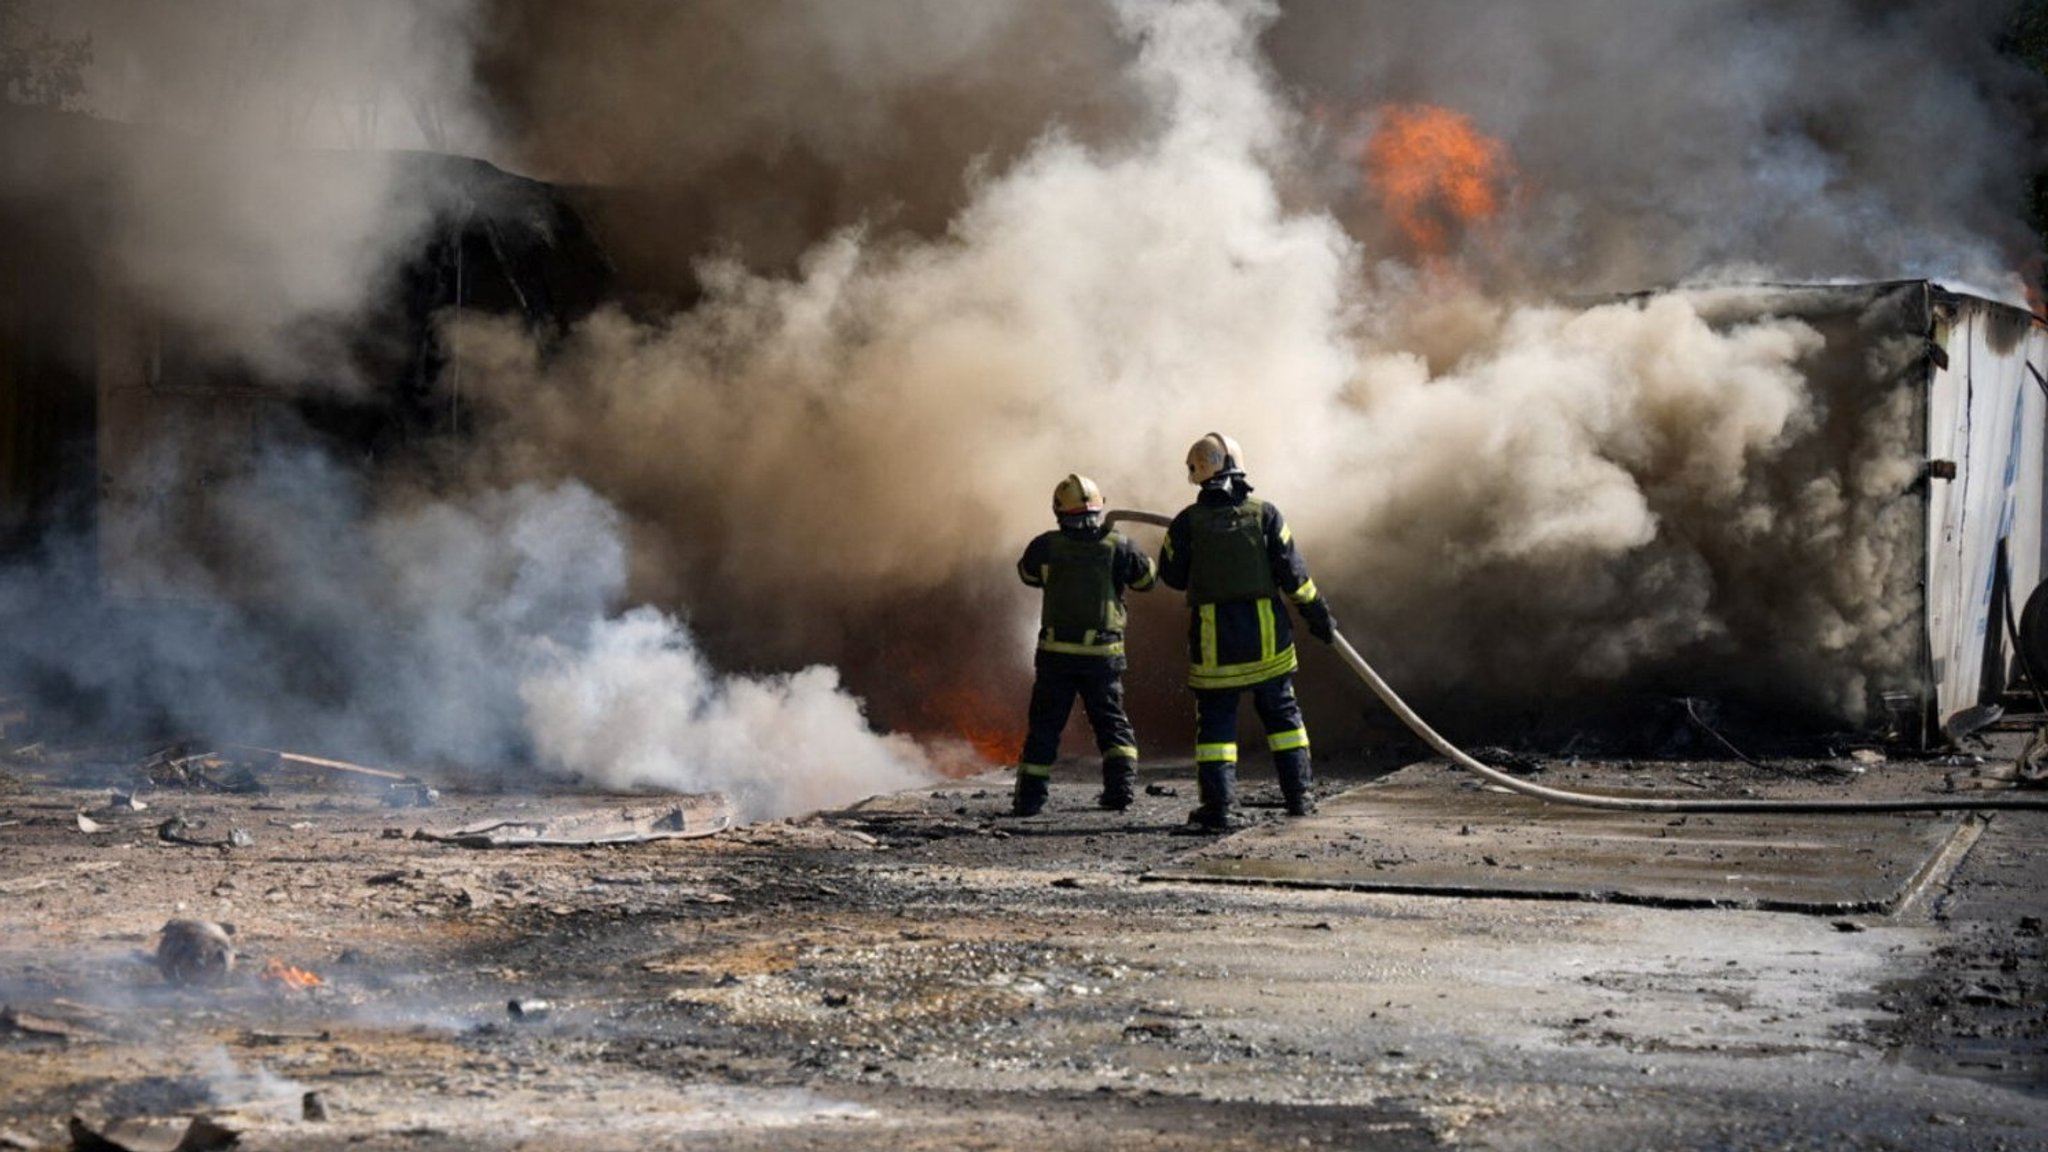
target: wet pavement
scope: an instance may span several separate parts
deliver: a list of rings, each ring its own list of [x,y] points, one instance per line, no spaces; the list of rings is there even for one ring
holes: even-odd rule
[[[1530,799],[1442,764],[1418,764],[1346,792],[1306,819],[1257,828],[1146,874],[1156,880],[1253,882],[1469,897],[1610,900],[1675,907],[1731,907],[1822,914],[1879,913],[1895,909],[1948,858],[1964,850],[1977,832],[1975,819],[1954,813],[1841,815],[1639,813],[1579,807]],[[1843,786],[1834,798],[1853,802],[1863,790]],[[1655,795],[1671,798],[1673,784]]]

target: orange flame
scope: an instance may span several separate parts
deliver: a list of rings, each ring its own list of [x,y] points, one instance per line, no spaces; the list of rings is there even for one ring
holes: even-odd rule
[[[277,982],[292,988],[307,989],[324,985],[324,980],[313,972],[286,964],[275,957],[268,958],[259,974],[259,980]]]
[[[1003,707],[964,685],[926,694],[923,702],[925,718],[939,733],[955,736],[967,743],[983,759],[994,764],[1013,763],[1022,739],[1022,731],[1013,720],[996,718],[1006,713],[1022,713],[1022,701]]]
[[[1416,251],[1431,258],[1445,256],[1458,233],[1494,218],[1501,211],[1512,170],[1501,143],[1479,132],[1463,114],[1430,105],[1394,105],[1381,110],[1379,123],[1364,152],[1366,179],[1381,197],[1392,220]]]
[[[954,678],[936,669],[913,668],[906,672],[906,678],[917,690],[902,721],[904,727],[921,737],[952,738],[963,742],[982,763],[940,764],[947,774],[973,775],[990,765],[1014,764],[1023,736],[1023,715],[1027,698],[1021,695],[1013,700],[999,699],[995,687]]]

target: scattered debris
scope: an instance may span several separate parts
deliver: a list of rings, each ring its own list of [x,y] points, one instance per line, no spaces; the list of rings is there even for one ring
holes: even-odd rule
[[[162,842],[194,847],[244,848],[254,844],[254,838],[247,830],[239,827],[231,828],[226,837],[215,839],[201,838],[193,835],[193,826],[181,817],[172,817],[158,826],[158,837]]]
[[[251,1029],[244,1032],[241,1037],[241,1043],[246,1046],[273,1046],[294,1043],[324,1043],[333,1041],[333,1034],[330,1030],[308,1031],[276,1031]]]
[[[1965,739],[1977,737],[1978,733],[1992,725],[2004,715],[2003,705],[1993,703],[1975,706],[1961,711],[1950,717],[1943,727],[1944,733],[1951,744],[1958,744]]]
[[[1058,877],[1051,881],[1051,886],[1055,888],[1073,890],[1100,888],[1108,886],[1110,882],[1107,878],[1098,876],[1077,876],[1069,875]]]
[[[78,1029],[65,1022],[20,1011],[11,1005],[0,1006],[0,1034],[11,1034],[67,1041],[79,1038],[83,1035]]]
[[[546,846],[582,847],[603,844],[631,844],[668,839],[705,837],[726,830],[733,824],[729,811],[717,811],[701,824],[687,817],[684,804],[677,803],[650,809],[626,809],[579,813],[546,820],[502,820],[441,832],[419,830],[412,835],[414,839],[480,848]]]
[[[238,750],[256,753],[262,757],[267,757],[272,764],[285,763],[322,768],[350,774],[361,775],[390,780],[401,783],[419,783],[415,778],[402,773],[341,760],[255,747],[237,746]]]
[[[232,942],[233,926],[198,920],[174,919],[165,924],[155,956],[157,968],[170,983],[182,985],[212,985],[224,982],[233,970],[237,955]]]
[[[111,816],[146,811],[149,805],[132,794],[116,790],[111,793],[107,804],[96,810],[98,814]]]
[[[192,752],[185,743],[176,743],[152,753],[136,766],[135,774],[138,779],[158,788],[189,788],[234,794],[262,793],[268,790],[249,766],[213,752]]]
[[[302,1119],[307,1122],[326,1122],[329,1118],[329,1111],[323,1095],[318,1090],[309,1090],[303,1094],[301,1102]]]
[[[1173,1021],[1156,1020],[1152,1021],[1139,1021],[1127,1024],[1123,1030],[1123,1035],[1127,1037],[1142,1037],[1165,1040],[1174,1039],[1186,1030],[1185,1025]]]
[[[2048,786],[2048,726],[2036,727],[2015,761],[2013,778],[2015,787],[2039,787]]]
[[[1482,764],[1520,776],[1541,774],[1546,766],[1540,758],[1494,746],[1475,748],[1469,753]]]
[[[98,833],[105,830],[104,826],[82,813],[76,814],[76,825],[79,831],[88,835]]]
[[[1949,773],[1944,776],[1946,791],[1991,791],[2048,786],[2048,746],[2036,752],[2037,744],[2031,741],[2029,745],[2013,763],[1985,764],[1980,757],[1944,757],[1938,763],[1949,766],[1956,762],[1975,766],[1974,770],[1966,773]]]
[[[553,1004],[545,999],[513,999],[508,1002],[507,1008],[509,1016],[518,1020],[536,1020],[546,1017],[552,1012]]]
[[[383,799],[388,807],[411,807],[420,808],[436,806],[440,799],[440,793],[435,789],[416,779],[391,784]]]
[[[74,1152],[206,1152],[233,1146],[240,1141],[240,1133],[205,1117],[179,1118],[137,1118],[113,1120],[96,1127],[75,1114],[68,1124]]]

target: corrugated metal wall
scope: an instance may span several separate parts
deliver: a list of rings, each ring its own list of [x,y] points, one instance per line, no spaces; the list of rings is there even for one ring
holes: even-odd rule
[[[2020,310],[1974,297],[1937,293],[1932,338],[1945,354],[1933,361],[1929,378],[1928,453],[1931,459],[1954,462],[1955,477],[1929,481],[1926,618],[1938,721],[1945,724],[1999,686],[1985,683],[1986,653],[2009,651],[2001,641],[2005,620],[1999,569],[2001,552],[2008,559],[2011,595],[2017,607],[2040,580],[2043,572],[2043,458],[2048,442],[2048,388],[2035,373],[2048,370],[2048,330]]]

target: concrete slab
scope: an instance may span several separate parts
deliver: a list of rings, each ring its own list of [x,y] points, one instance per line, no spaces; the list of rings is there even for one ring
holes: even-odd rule
[[[1145,875],[1147,880],[1266,884],[1418,894],[1628,902],[1671,907],[1728,907],[1821,914],[1886,913],[1898,908],[1928,877],[1946,872],[1974,836],[1979,823],[1958,814],[1792,815],[1629,813],[1552,804],[1502,790],[1442,764],[1419,764],[1332,798],[1313,817],[1263,824],[1196,849]]]

